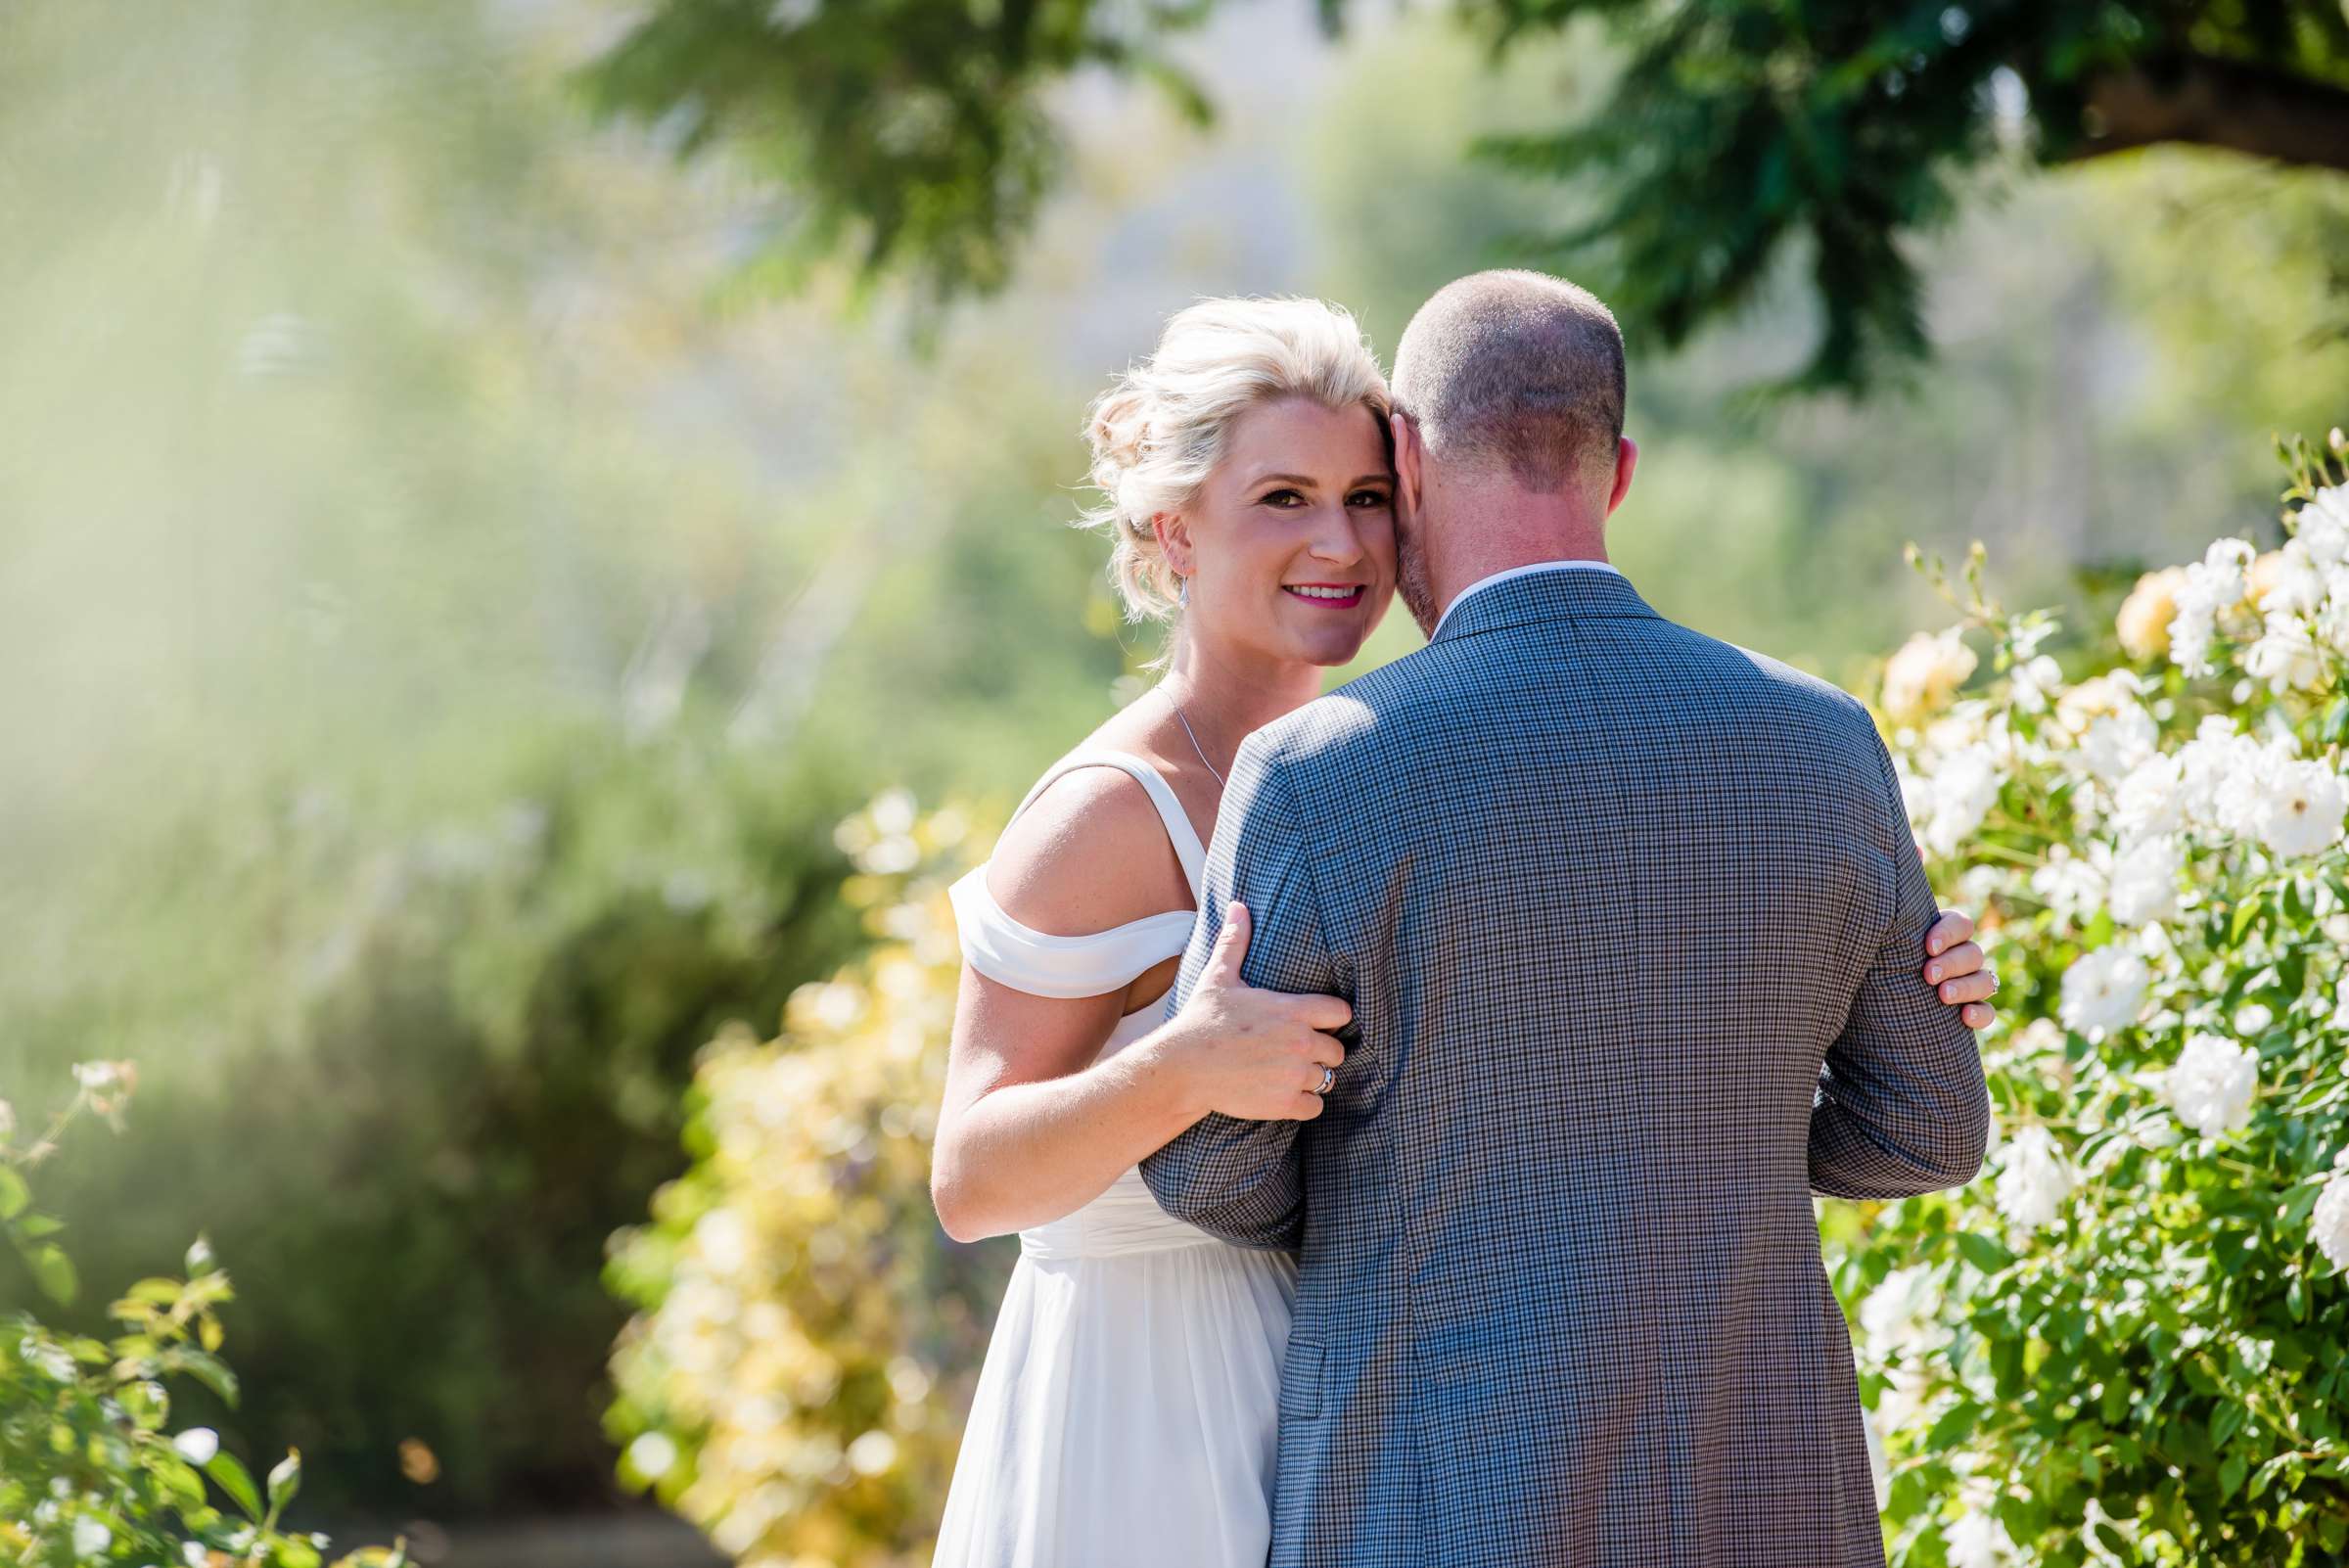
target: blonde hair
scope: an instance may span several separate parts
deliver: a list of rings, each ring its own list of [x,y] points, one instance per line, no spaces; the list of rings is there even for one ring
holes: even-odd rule
[[[1352,314],[1339,305],[1304,298],[1226,298],[1202,300],[1170,317],[1154,354],[1126,371],[1090,407],[1084,430],[1092,454],[1090,481],[1103,499],[1078,522],[1108,533],[1113,545],[1109,573],[1132,621],[1173,620],[1178,611],[1179,582],[1157,537],[1152,519],[1190,503],[1222,457],[1230,426],[1246,410],[1285,396],[1308,396],[1335,411],[1359,404],[1377,420],[1384,440],[1392,397],[1373,351]]]

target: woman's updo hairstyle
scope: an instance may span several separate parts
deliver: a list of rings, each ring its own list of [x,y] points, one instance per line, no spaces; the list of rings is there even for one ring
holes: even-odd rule
[[[1335,411],[1359,404],[1374,417],[1385,440],[1392,396],[1374,354],[1351,312],[1322,300],[1294,298],[1236,298],[1202,300],[1171,317],[1153,355],[1128,369],[1091,407],[1084,430],[1092,454],[1090,480],[1103,498],[1080,523],[1106,531],[1113,543],[1110,571],[1131,620],[1172,620],[1177,612],[1179,582],[1156,536],[1153,518],[1188,505],[1222,457],[1232,422],[1254,406],[1288,396],[1307,396]]]

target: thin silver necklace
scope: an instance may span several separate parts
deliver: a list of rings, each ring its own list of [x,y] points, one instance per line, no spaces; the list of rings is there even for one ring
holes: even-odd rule
[[[1179,703],[1161,686],[1162,695],[1166,695],[1199,759],[1217,780],[1220,791],[1225,787],[1223,775],[1214,765],[1201,746]]]

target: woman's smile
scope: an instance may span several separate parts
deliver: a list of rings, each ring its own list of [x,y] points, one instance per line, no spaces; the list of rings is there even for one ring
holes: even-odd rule
[[[1283,591],[1293,597],[1319,608],[1345,610],[1357,608],[1362,603],[1367,590],[1365,584],[1317,583],[1283,584]]]

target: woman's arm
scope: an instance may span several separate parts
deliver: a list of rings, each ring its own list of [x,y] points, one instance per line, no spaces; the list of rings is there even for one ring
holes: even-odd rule
[[[1075,1000],[1033,996],[964,967],[931,1179],[934,1202],[946,1232],[964,1241],[1015,1231],[1064,1217],[1102,1193],[1117,1176],[1213,1110],[1257,1120],[1314,1117],[1322,1104],[1313,1089],[1343,1058],[1343,1047],[1327,1033],[1351,1020],[1342,1000],[1255,990],[1238,977],[1248,936],[1244,913],[1222,933],[1208,976],[1179,1014],[1105,1061],[1096,1061],[1101,1045],[1137,999],[1131,990]],[[1162,887],[1155,857],[1169,856],[1155,811],[1129,779],[1097,774],[1060,803],[1039,797],[995,853],[999,902],[1018,920],[1048,932],[1101,930],[1180,904],[1182,889]]]
[[[1343,1027],[1352,1014],[1344,1002],[1326,996],[1294,996],[1248,987],[1238,978],[1248,926],[1242,910],[1219,939],[1214,972],[1177,1016],[1105,1061],[1085,1066],[1118,1022],[1125,993],[1073,1001],[1030,996],[965,969],[933,1170],[933,1200],[946,1232],[962,1242],[1015,1231],[1064,1217],[1099,1195],[1124,1172],[1212,1112],[1253,1120],[1313,1119],[1323,1105],[1314,1088],[1345,1052],[1327,1030]]]

